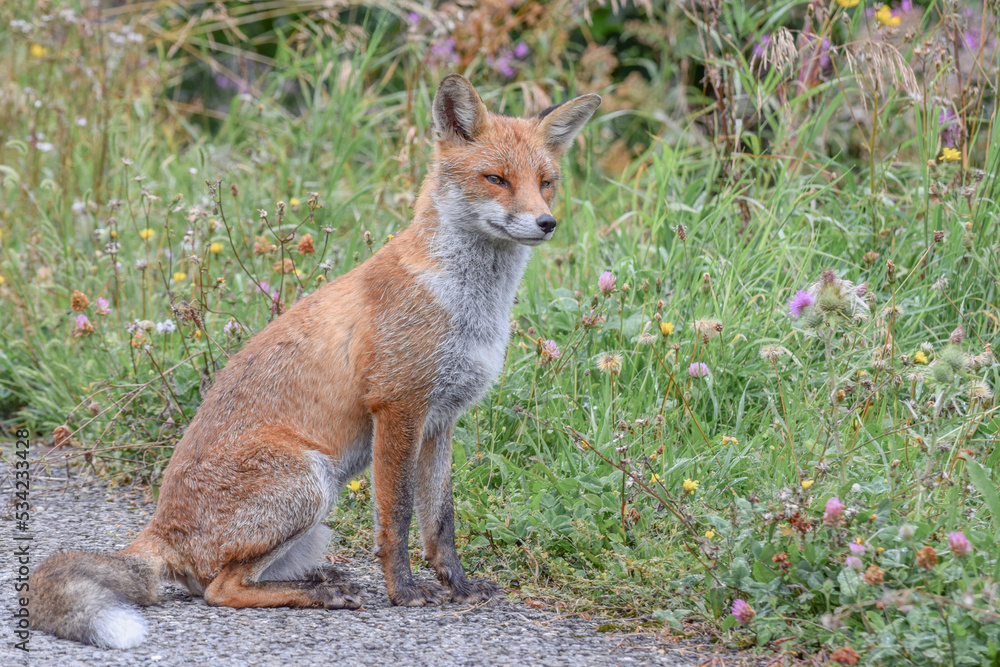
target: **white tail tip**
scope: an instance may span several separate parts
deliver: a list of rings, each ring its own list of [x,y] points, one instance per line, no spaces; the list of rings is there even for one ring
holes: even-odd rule
[[[136,647],[144,641],[147,631],[147,625],[144,619],[134,610],[121,607],[101,611],[94,620],[93,627],[93,643],[101,648],[118,649],[126,649]]]

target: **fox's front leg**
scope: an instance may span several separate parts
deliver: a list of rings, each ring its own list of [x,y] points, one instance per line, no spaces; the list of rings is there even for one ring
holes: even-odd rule
[[[488,599],[500,591],[499,586],[492,581],[481,579],[467,579],[455,546],[454,531],[454,508],[451,478],[452,452],[452,429],[449,427],[429,436],[422,442],[417,463],[417,485],[416,508],[424,551],[424,557],[435,571],[440,581],[450,588],[452,602],[473,602]]]
[[[443,602],[448,599],[447,590],[435,584],[417,585],[412,575],[408,550],[409,529],[412,517],[416,469],[422,421],[402,410],[387,408],[375,413],[373,476],[377,509],[376,526],[376,555],[382,563],[389,599],[392,604],[404,606],[421,606]]]

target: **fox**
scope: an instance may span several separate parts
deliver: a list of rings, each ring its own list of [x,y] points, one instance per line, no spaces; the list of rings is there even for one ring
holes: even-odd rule
[[[374,556],[380,561],[390,604],[410,607],[486,601],[502,593],[492,580],[467,577],[456,549],[451,465],[453,427],[465,410],[480,400],[502,370],[510,335],[510,316],[531,249],[551,238],[558,223],[550,210],[560,176],[560,161],[602,100],[589,93],[522,119],[491,113],[467,78],[452,73],[441,80],[432,103],[433,163],[421,186],[410,224],[364,262],[302,299],[253,336],[219,373],[168,461],[153,518],[126,549],[109,554],[59,553],[40,563],[29,580],[29,611],[33,629],[107,649],[129,649],[145,641],[147,626],[137,607],[155,604],[160,582],[176,581],[211,606],[357,609],[364,599],[360,588],[320,562],[331,535],[324,522],[345,484],[372,466]],[[425,559],[440,583],[416,583],[411,570],[408,539],[414,509]]]

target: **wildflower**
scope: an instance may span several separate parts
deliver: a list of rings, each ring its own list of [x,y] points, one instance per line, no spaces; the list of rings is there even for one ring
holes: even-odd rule
[[[915,364],[928,364],[928,358],[923,351],[919,351],[914,355],[913,360]]]
[[[698,335],[705,340],[719,336],[723,330],[723,325],[720,320],[712,318],[697,320],[693,323],[693,327]]]
[[[661,334],[665,337],[671,335],[674,331],[674,327],[673,323],[669,322],[664,322],[660,321],[660,330]]]
[[[860,658],[859,654],[851,647],[843,647],[833,652],[830,659],[837,663],[850,666],[856,665]],[[856,2],[859,0],[853,0]]]
[[[930,569],[934,567],[938,564],[938,558],[936,552],[932,546],[926,546],[917,551],[917,558],[916,558],[918,566],[926,569]]]
[[[767,361],[774,361],[781,357],[785,351],[785,347],[774,345],[765,345],[760,349],[759,354],[761,358]]]
[[[110,314],[110,303],[107,298],[101,297],[97,297],[95,304],[95,313],[102,316]]]
[[[655,484],[659,482],[660,481],[660,477],[659,475],[655,473],[651,475],[650,482],[651,484]]]
[[[83,293],[75,289],[71,296],[70,306],[72,310],[79,312],[86,310],[90,304],[88,297]]]
[[[254,254],[265,254],[273,251],[277,249],[277,246],[271,243],[263,236],[255,236],[255,242],[253,248]]]
[[[863,568],[864,570],[862,561],[856,556],[849,556],[845,558],[845,566],[850,568],[856,571],[861,571]]]
[[[839,497],[834,496],[827,500],[825,507],[825,511],[823,518],[824,523],[829,527],[840,523],[845,507],[845,506],[839,499]]]
[[[856,6],[860,3],[860,0],[836,0],[838,5],[844,8],[852,8]]]
[[[898,535],[899,539],[907,541],[912,540],[915,535],[916,529],[912,524],[902,524],[898,530]]]
[[[954,148],[948,147],[944,147],[942,150],[942,154],[940,158],[938,158],[942,161],[952,162],[961,160],[961,154],[959,150]]]
[[[295,197],[291,197],[289,201],[289,205],[293,207],[297,207],[301,204],[299,199]]]
[[[951,148],[955,148],[960,140],[961,132],[961,128],[958,122],[958,118],[954,112],[949,108],[940,110],[938,118],[939,132],[939,137],[944,147]]]
[[[960,326],[954,329],[949,338],[949,342],[955,345],[959,345],[965,340],[966,334],[964,328]]]
[[[962,558],[972,552],[972,547],[970,542],[963,532],[949,532],[948,540],[949,548],[952,554],[957,558]]]
[[[241,324],[234,319],[231,318],[224,327],[223,330],[226,335],[232,336],[236,336],[241,333],[243,328]]]
[[[882,5],[875,13],[875,18],[883,25],[892,27],[900,25],[901,21],[901,17],[893,15],[888,5]]]
[[[361,480],[352,480],[348,485],[349,490],[353,493],[357,493],[361,488]]]
[[[722,445],[726,445],[730,443],[736,445],[740,444],[737,438],[724,435],[722,439]]]
[[[213,254],[221,254],[224,250],[224,244],[220,242],[214,242],[209,245],[209,251]]]
[[[800,290],[788,301],[789,313],[793,318],[798,319],[802,314],[805,308],[812,306],[816,302],[815,297],[805,290]]]
[[[863,578],[865,582],[871,585],[880,585],[884,583],[884,571],[879,566],[872,564],[865,572]]]
[[[297,245],[297,249],[300,254],[311,254],[315,253],[315,247],[313,238],[309,233],[302,236]]]
[[[48,50],[42,45],[36,43],[32,43],[29,48],[29,55],[33,58],[39,59],[44,57],[48,54]]]
[[[711,529],[705,532],[705,538],[710,540],[714,538],[717,534],[712,530]]]
[[[285,274],[294,273],[295,271],[294,263],[292,259],[286,257],[283,261],[277,262],[273,265],[273,270]]]
[[[530,47],[523,42],[519,42],[515,47],[513,51],[514,56],[519,59],[523,59],[530,54]]]
[[[539,347],[539,352],[541,357],[542,363],[545,363],[559,358],[561,353],[556,342],[552,340],[545,340],[540,342]]]
[[[683,489],[686,493],[691,494],[695,493],[699,486],[699,481],[686,478],[683,482]]]
[[[646,332],[642,332],[637,338],[637,342],[641,345],[650,345],[654,344],[656,340],[655,336]]]
[[[179,283],[187,279],[187,275],[184,271],[178,271],[173,274],[173,281]]]
[[[149,228],[144,228],[138,232],[139,236],[144,240],[151,239],[155,235],[155,231]]]
[[[981,403],[988,406],[993,403],[993,395],[989,385],[985,381],[975,380],[970,383],[969,393],[968,394],[970,403]]]
[[[84,337],[88,336],[96,330],[85,314],[81,314],[77,315],[75,321],[75,329],[73,335],[75,337]]]
[[[802,480],[801,485],[804,490],[808,490],[809,489],[813,486],[815,480],[809,479],[805,480]]]
[[[753,621],[756,613],[748,603],[741,599],[736,599],[732,605],[731,610],[732,613],[739,623],[745,625]]]
[[[689,376],[693,378],[700,378],[709,375],[709,368],[704,362],[694,362],[689,365],[688,372]]]
[[[620,373],[622,365],[622,356],[618,354],[602,353],[599,357],[597,363],[598,369],[602,372],[614,375]]]
[[[163,334],[167,334],[175,332],[177,329],[176,324],[170,319],[166,320],[155,325],[158,333]]]
[[[849,549],[852,555],[859,557],[864,556],[866,552],[866,547],[862,544],[857,542],[848,543]]]
[[[615,276],[610,272],[605,272],[598,278],[598,288],[601,294],[608,295],[612,293],[615,289]]]

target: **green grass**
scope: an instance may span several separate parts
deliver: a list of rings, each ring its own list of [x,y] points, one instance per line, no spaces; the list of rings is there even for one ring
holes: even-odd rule
[[[997,658],[998,426],[994,395],[1000,369],[988,351],[998,342],[1000,143],[996,129],[997,50],[985,47],[963,62],[963,88],[912,53],[915,46],[953,36],[973,22],[930,4],[916,21],[918,40],[900,45],[924,93],[918,98],[854,78],[845,54],[884,32],[857,7],[850,22],[816,22],[840,49],[805,88],[798,85],[810,46],[789,63],[762,70],[750,47],[761,33],[803,28],[803,5],[707,11],[633,9],[623,18],[594,3],[589,23],[555,2],[519,36],[508,31],[505,10],[482,9],[490,51],[524,39],[533,51],[510,81],[496,71],[457,26],[457,53],[489,107],[511,113],[539,109],[538,90],[557,100],[587,91],[605,94],[605,106],[568,157],[554,241],[536,250],[521,288],[504,372],[487,398],[460,420],[455,437],[455,479],[460,549],[468,569],[488,573],[520,593],[639,622],[651,616],[679,633],[684,619],[707,620],[724,642],[810,655],[851,645],[870,664],[996,664]],[[429,103],[448,63],[436,63],[429,23],[409,26],[377,11],[326,16],[277,8],[240,26],[255,37],[242,43],[235,32],[243,5],[231,5],[228,29],[201,18],[184,47],[171,52],[186,16],[169,3],[114,14],[94,36],[57,18],[26,34],[8,21],[32,17],[28,2],[3,7],[0,161],[0,418],[6,429],[25,424],[44,440],[65,423],[73,446],[48,459],[82,458],[113,480],[157,485],[166,460],[218,368],[281,308],[364,260],[410,220],[412,200],[430,158]],[[361,554],[369,542],[369,488],[364,481],[332,515],[341,547]],[[215,59],[242,77],[234,51],[260,65],[245,97],[213,84]],[[838,280],[800,319],[790,318],[786,301],[831,269]],[[958,162],[944,161],[939,112],[957,107],[965,128]],[[851,320],[839,280],[866,283],[867,318]],[[73,292],[86,294],[92,333],[78,337]],[[121,20],[142,27],[146,42],[113,46]],[[975,551],[962,559],[947,552],[950,531],[964,531]],[[863,541],[865,578],[845,565],[849,543]],[[756,609],[754,623],[739,626],[729,607],[739,597]],[[613,45],[611,74],[602,79],[597,36]],[[825,503],[835,495],[847,506],[843,519],[823,521]],[[939,564],[919,567],[917,549],[935,547]],[[554,340],[561,356],[544,360],[539,341]],[[600,360],[620,354],[620,372],[602,372]],[[609,270],[616,290],[601,295],[597,278]],[[311,234],[317,253],[301,254],[296,246]],[[255,287],[262,280],[280,292],[276,302]],[[692,362],[708,366],[707,377],[690,377]],[[287,257],[302,275],[274,270]],[[126,330],[134,320],[148,320],[152,329]],[[109,314],[96,313],[98,296],[109,300]],[[230,321],[241,324],[243,336],[225,333]],[[178,330],[160,332],[155,325],[170,319]],[[702,75],[718,66],[718,85]],[[444,8],[423,21],[448,19]]]

